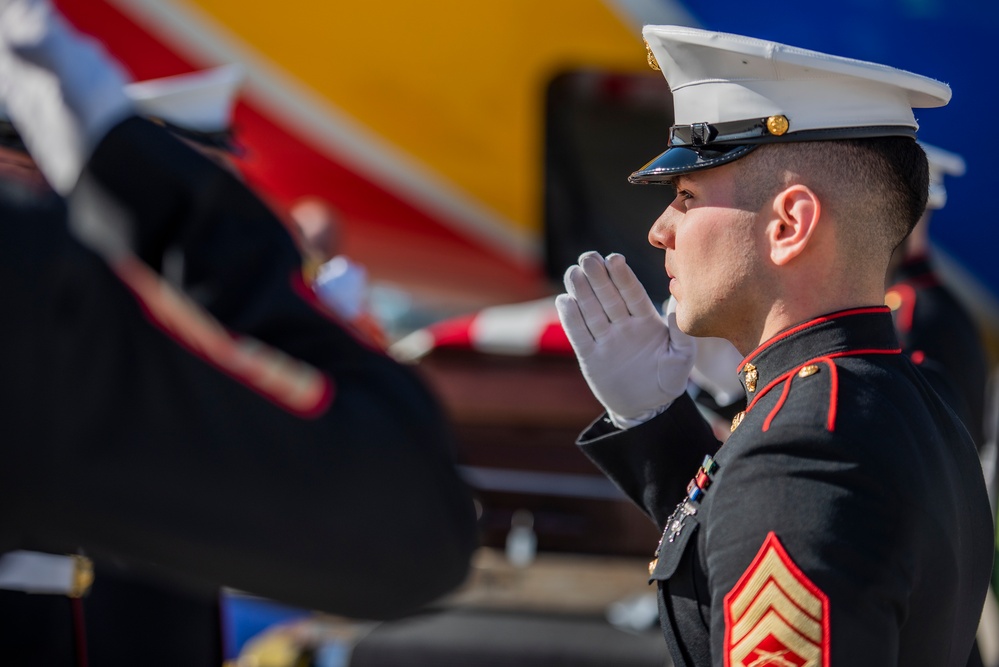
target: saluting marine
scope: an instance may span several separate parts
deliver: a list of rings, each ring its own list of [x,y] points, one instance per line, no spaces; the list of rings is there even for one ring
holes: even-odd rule
[[[673,92],[675,118],[667,150],[630,177],[634,183],[671,183],[678,195],[649,231],[650,242],[662,250],[676,308],[663,323],[622,256],[587,253],[566,274],[567,294],[557,297],[558,310],[587,382],[608,412],[580,436],[579,445],[664,531],[648,571],[658,586],[661,624],[676,666],[810,665],[964,667],[969,657],[991,570],[993,529],[981,468],[968,431],[902,351],[883,295],[890,253],[917,222],[925,206],[928,181],[926,156],[915,140],[914,108],[943,106],[951,97],[947,85],[909,72],[736,35],[670,26],[646,26],[650,63],[661,69]],[[733,420],[730,438],[721,446],[683,389],[697,348],[693,335],[727,338],[745,357],[737,369],[748,407]]]
[[[90,560],[79,555],[67,556],[21,550],[0,556],[0,654],[8,660],[30,664],[76,664],[77,642],[85,642],[88,661],[99,665],[170,664],[217,666],[223,662],[222,611],[218,593],[195,593],[148,578],[106,562],[96,573]],[[136,105],[136,111],[162,126],[226,168],[235,171],[232,113],[243,74],[238,66],[228,65],[209,70],[127,84],[124,93]],[[0,176],[6,188],[36,197],[53,197],[9,120],[2,118],[3,156],[8,160],[20,160],[24,166],[18,176],[7,174]],[[84,629],[78,639],[74,634],[74,625]]]
[[[58,197],[20,188],[0,187],[0,309],[15,314],[0,330],[4,377],[0,392],[5,424],[5,464],[0,471],[0,553],[15,556],[6,580],[12,589],[67,593],[76,609],[90,580],[85,560],[60,555],[82,553],[95,563],[94,597],[108,567],[210,599],[223,585],[306,607],[362,618],[389,618],[409,613],[462,582],[475,542],[474,507],[453,462],[450,433],[439,405],[414,375],[337,324],[302,281],[301,256],[281,223],[237,178],[155,124],[139,118],[122,73],[95,44],[75,33],[45,0],[0,0],[0,97],[22,142]],[[63,664],[68,659],[84,665],[90,655],[83,626],[57,625],[68,632],[47,636],[28,664]],[[167,647],[152,646],[128,664],[175,664]],[[19,628],[4,624],[0,632],[7,639]],[[36,566],[56,563],[46,574]]]

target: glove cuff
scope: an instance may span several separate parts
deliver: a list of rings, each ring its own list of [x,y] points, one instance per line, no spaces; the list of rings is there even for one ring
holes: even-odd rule
[[[644,412],[634,417],[624,417],[608,410],[607,414],[612,423],[618,428],[622,430],[626,430],[634,427],[651,420],[664,412],[674,402],[671,400],[663,405]]]

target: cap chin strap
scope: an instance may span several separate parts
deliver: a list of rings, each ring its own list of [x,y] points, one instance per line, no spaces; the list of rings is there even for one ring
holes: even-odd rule
[[[774,118],[710,124],[674,125],[670,131],[670,148],[629,176],[629,182],[635,184],[669,184],[675,176],[715,167],[731,162],[744,156],[754,149],[764,144],[875,138],[893,136],[909,137],[915,141],[915,130],[907,126],[875,126],[808,130],[775,135],[768,128]]]
[[[679,146],[686,147],[707,147],[720,145],[774,143],[869,138],[891,136],[907,136],[915,138],[917,130],[909,126],[872,126],[788,131],[788,120],[782,116],[770,116],[772,117],[714,123],[696,123],[688,125],[675,125],[670,128],[669,147]],[[783,124],[775,122],[783,119]]]

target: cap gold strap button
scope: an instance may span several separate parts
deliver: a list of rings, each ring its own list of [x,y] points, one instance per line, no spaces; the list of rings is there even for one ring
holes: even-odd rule
[[[658,563],[658,558],[656,558],[649,562],[648,567],[649,575],[652,575]]]
[[[775,115],[767,118],[766,123],[767,129],[772,135],[781,136],[787,132],[789,128],[789,122],[786,116],[782,115]]]

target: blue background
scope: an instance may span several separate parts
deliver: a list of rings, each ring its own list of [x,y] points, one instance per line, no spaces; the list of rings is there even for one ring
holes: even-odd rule
[[[962,155],[968,164],[964,177],[947,177],[948,205],[934,214],[931,232],[932,242],[964,267],[995,299],[999,297],[999,262],[995,256],[999,238],[994,211],[999,185],[995,180],[999,123],[996,116],[999,103],[999,58],[994,50],[999,43],[999,2],[978,0],[860,0],[807,3],[757,3],[733,0],[688,0],[682,4],[703,28],[746,35],[833,54],[888,64],[949,83],[954,95],[948,107],[916,110],[920,140]]]

